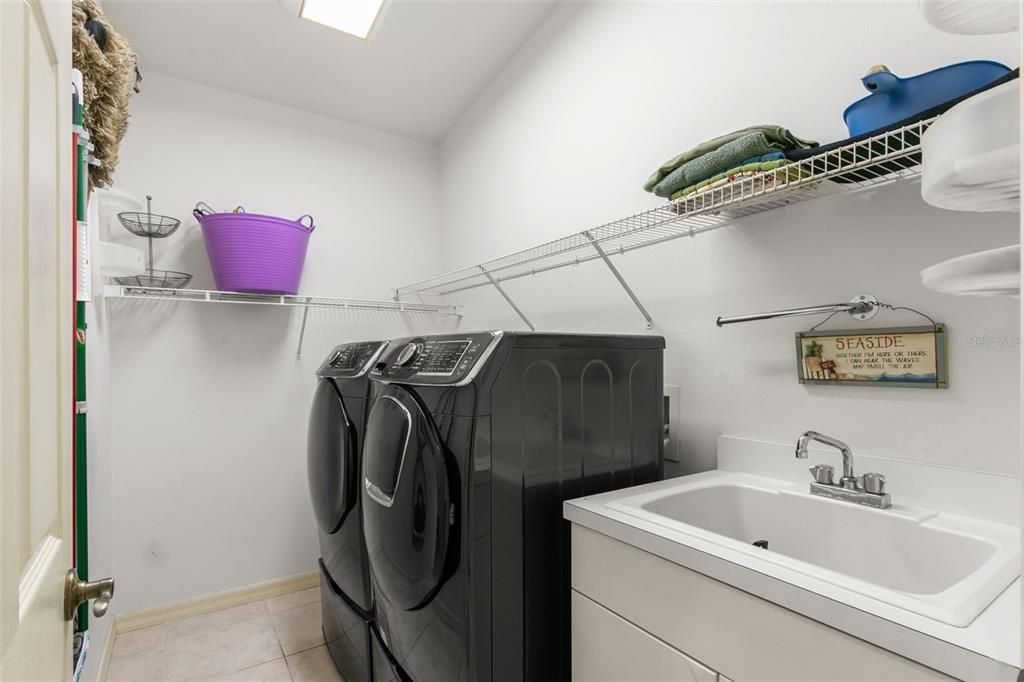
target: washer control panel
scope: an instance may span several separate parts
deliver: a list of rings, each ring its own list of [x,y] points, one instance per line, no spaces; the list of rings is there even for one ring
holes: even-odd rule
[[[371,376],[378,379],[423,384],[455,384],[467,378],[477,363],[481,361],[498,337],[493,333],[456,334],[397,340],[392,342],[371,371]]]
[[[372,341],[342,344],[335,347],[329,355],[317,374],[321,376],[346,377],[356,377],[364,375],[372,368],[373,364],[387,345],[385,341]]]

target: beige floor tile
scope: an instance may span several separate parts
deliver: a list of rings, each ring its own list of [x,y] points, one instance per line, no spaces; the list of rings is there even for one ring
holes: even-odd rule
[[[168,644],[172,643],[179,636],[189,636],[197,632],[225,627],[250,621],[259,620],[269,622],[269,615],[264,601],[259,601],[174,621],[165,624],[167,628]]]
[[[287,657],[287,664],[293,680],[297,682],[343,682],[325,645],[296,654]]]
[[[115,636],[112,660],[120,657],[156,653],[164,651],[167,638],[167,629],[165,623],[153,626],[118,634]]]
[[[291,676],[284,658],[280,658],[273,661],[213,678],[217,682],[291,682]]]
[[[309,589],[291,593],[270,599],[266,600],[266,604],[270,613],[288,610],[300,606],[306,605],[320,600],[320,587],[315,587]]]
[[[272,614],[272,618],[277,635],[286,656],[319,646],[325,643],[322,630],[320,602],[316,601],[310,604]]]
[[[205,680],[219,674],[234,672],[279,658],[283,655],[272,625],[268,620],[250,620],[214,629],[207,629],[169,639],[165,656],[167,680]]]
[[[107,682],[160,682],[165,679],[164,652],[144,653],[137,652],[132,654],[112,657],[106,677]]]

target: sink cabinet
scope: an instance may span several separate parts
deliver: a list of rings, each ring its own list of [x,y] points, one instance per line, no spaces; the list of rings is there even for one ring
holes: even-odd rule
[[[953,678],[789,610],[597,532],[574,524],[572,528],[572,645],[573,679],[579,682],[642,680],[678,680],[701,682],[813,681],[840,680],[847,682],[951,682]]]
[[[580,593],[573,590],[571,595],[573,626],[572,637],[572,666],[574,679],[587,682],[637,680],[661,680],[677,682],[718,682],[716,673]]]

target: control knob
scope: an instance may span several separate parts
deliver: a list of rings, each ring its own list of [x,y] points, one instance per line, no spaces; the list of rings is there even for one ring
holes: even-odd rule
[[[400,350],[395,362],[398,366],[407,367],[411,365],[418,357],[422,348],[422,344],[418,342],[411,342],[407,344]]]

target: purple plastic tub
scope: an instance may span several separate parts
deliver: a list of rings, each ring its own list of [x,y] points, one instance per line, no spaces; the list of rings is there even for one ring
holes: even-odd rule
[[[251,293],[292,295],[297,293],[302,273],[309,237],[315,227],[311,216],[305,215],[294,221],[270,216],[242,212],[228,213],[214,213],[201,203],[193,212],[201,227],[217,290]]]

